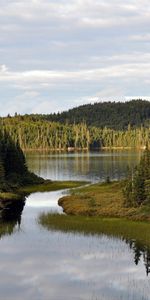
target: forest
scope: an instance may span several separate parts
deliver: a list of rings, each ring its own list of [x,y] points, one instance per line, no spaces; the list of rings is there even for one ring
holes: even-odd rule
[[[42,150],[65,150],[70,148],[81,149],[98,149],[107,147],[108,148],[144,148],[146,144],[150,144],[150,127],[148,126],[141,125],[138,127],[132,127],[129,123],[126,130],[116,130],[106,127],[100,128],[93,126],[89,126],[84,122],[77,124],[67,124],[69,123],[62,124],[58,122],[53,122],[45,120],[42,120],[40,116],[34,115],[27,115],[23,116],[17,115],[13,117],[9,116],[5,118],[0,119],[1,128],[9,133],[13,141],[18,144],[24,150],[33,150],[37,149]]]
[[[0,133],[0,192],[12,192],[12,191],[17,189],[19,186],[23,186],[29,184],[38,183],[42,183],[43,179],[30,172],[27,167],[25,157],[22,150],[17,142],[15,143],[10,136],[6,131],[7,130],[1,130]]]
[[[77,107],[61,113],[45,115],[40,115],[41,119],[58,122],[65,124],[79,124],[83,122],[87,124],[87,126],[102,128],[106,127],[111,129],[118,130],[127,130],[129,124],[134,128],[140,127],[142,125],[146,126],[149,125],[150,115],[150,101],[138,100],[134,100],[126,102],[100,102],[92,104],[88,104]]]

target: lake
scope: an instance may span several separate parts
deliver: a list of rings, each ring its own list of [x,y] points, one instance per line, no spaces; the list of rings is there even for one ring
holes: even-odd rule
[[[37,152],[36,155],[33,151],[26,154],[27,159],[29,167],[34,172],[42,177],[46,178],[50,178],[53,180],[85,180],[94,182],[101,181],[105,180],[108,175],[112,179],[121,179],[127,173],[128,167],[132,168],[140,161],[141,152],[127,151],[123,151],[119,150],[117,151],[85,152],[78,152],[76,153],[72,152],[68,153],[60,152],[53,152],[45,153]]]
[[[37,220],[42,212],[56,211],[62,214],[62,210],[57,204],[58,199],[67,191],[56,191],[58,192],[40,193],[35,193],[30,195],[14,217],[9,220],[9,216],[1,220],[0,239],[0,300],[51,300],[89,300],[146,300],[150,299],[150,279],[149,275],[150,265],[150,256],[145,244],[141,249],[136,243],[136,241],[127,241],[114,237],[110,237],[106,235],[87,235],[79,233],[66,233],[59,231],[49,231],[40,225]],[[134,167],[140,159],[140,153],[131,151],[105,151],[101,152],[57,153],[27,153],[26,155],[29,168],[37,174],[46,178],[50,178],[54,180],[85,180],[95,182],[104,181],[108,175],[113,179],[119,179],[124,177],[127,171],[127,167]]]

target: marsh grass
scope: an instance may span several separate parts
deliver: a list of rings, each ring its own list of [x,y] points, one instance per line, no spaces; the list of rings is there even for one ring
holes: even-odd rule
[[[140,243],[150,248],[150,224],[146,222],[140,222],[128,220],[117,218],[104,218],[96,217],[74,216],[61,215],[54,213],[55,214],[49,213],[48,214],[42,213],[39,218],[39,223],[47,229],[50,230],[56,230],[68,233],[70,232],[75,233],[79,233],[87,235],[99,235],[103,234],[107,235],[111,237],[116,237],[127,240],[135,240]]]
[[[110,183],[102,183],[94,184],[87,186],[75,189],[70,195],[63,197],[58,201],[59,205],[63,207],[64,212],[69,215],[95,216],[108,217],[115,217],[128,218],[134,220],[145,220],[150,221],[150,204],[145,204],[139,207],[125,207],[124,202],[123,187],[124,181],[119,182],[115,181]]]
[[[14,189],[15,192],[0,192],[0,200],[4,201],[7,200],[21,200],[23,196],[27,196],[31,194],[31,193],[42,192],[47,192],[60,190],[67,189],[71,189],[80,187],[83,185],[87,184],[87,182],[79,181],[57,181],[45,180],[43,183],[39,184],[29,185],[17,188]]]
[[[6,192],[8,193],[4,192],[0,192],[0,200],[6,201],[9,200],[21,200],[22,199],[22,195],[16,193]]]
[[[45,180],[44,183],[40,184],[33,185],[29,185],[24,187],[22,187],[18,189],[18,193],[22,193],[29,194],[37,192],[44,192],[55,191],[63,189],[67,189],[76,188],[81,186],[87,183],[85,182],[81,181],[55,181]]]

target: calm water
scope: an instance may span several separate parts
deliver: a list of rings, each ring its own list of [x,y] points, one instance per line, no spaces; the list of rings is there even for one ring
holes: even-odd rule
[[[68,153],[38,153],[29,153],[25,156],[27,156],[28,164],[31,170],[35,172],[39,175],[45,178],[50,178],[54,180],[81,180],[100,181],[105,180],[108,175],[113,179],[119,179],[125,176],[127,171],[128,167],[134,167],[140,159],[141,154],[140,152],[122,151],[104,151],[102,152],[90,152]]]
[[[149,260],[150,262],[149,254],[142,249],[138,249],[135,245],[136,241],[126,242],[116,238],[110,238],[105,235],[97,236],[88,236],[77,234],[48,231],[38,224],[38,217],[41,212],[46,212],[52,210],[62,213],[61,209],[57,205],[57,201],[62,195],[63,191],[58,192],[44,193],[36,193],[29,196],[24,207],[20,208],[18,213],[11,222],[5,221],[1,221],[0,260],[0,300],[25,300],[29,299],[34,300],[100,300],[146,300],[150,299],[150,278],[146,273],[146,266],[148,272]],[[27,157],[30,169],[46,178],[59,179],[84,179],[96,181],[102,180],[109,175],[114,178],[119,178],[125,175],[127,165],[135,165],[139,159],[139,153],[124,152],[103,152],[103,153],[56,154],[28,154]],[[23,210],[21,218],[19,213]]]

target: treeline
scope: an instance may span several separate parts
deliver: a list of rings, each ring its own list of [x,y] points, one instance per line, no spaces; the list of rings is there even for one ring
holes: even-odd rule
[[[132,128],[129,124],[127,130],[118,130],[109,129],[105,127],[101,129],[99,128],[89,126],[89,128],[85,123],[69,125],[70,124],[61,124],[56,122],[44,121],[36,116],[17,116],[13,117],[1,118],[0,123],[2,129],[7,131],[10,135],[13,141],[20,146],[23,150],[33,149],[50,150],[74,148],[77,149],[103,148],[101,147],[115,148],[113,147],[119,148],[126,147],[141,148],[145,147],[146,143],[150,145],[150,127],[141,126],[138,128]]]
[[[38,182],[43,179],[41,179],[32,173],[28,171],[28,169],[26,165],[25,157],[22,150],[21,149],[18,142],[15,142],[12,138],[4,128],[1,128],[0,133],[0,192],[10,192],[22,185],[31,184],[34,182]]]
[[[134,100],[122,103],[123,102],[99,102],[99,103],[83,105],[69,110],[61,113],[45,115],[40,115],[40,118],[50,121],[59,122],[64,124],[68,123],[69,124],[74,124],[74,123],[78,124],[84,122],[89,126],[93,126],[95,127],[102,128],[107,127],[116,130],[127,130],[129,123],[133,128],[139,127],[143,125],[149,124],[150,118],[150,101],[138,100]]]

